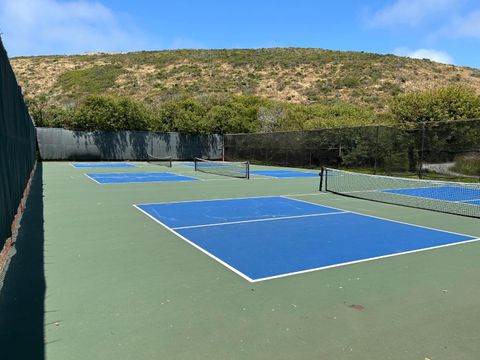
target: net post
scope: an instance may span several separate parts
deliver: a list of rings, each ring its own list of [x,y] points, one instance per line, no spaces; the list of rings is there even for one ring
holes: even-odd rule
[[[319,191],[322,191],[323,187],[323,179],[324,173],[324,169],[322,166],[320,173],[319,171],[320,180]]]
[[[197,171],[197,158],[194,157],[194,171]]]
[[[329,169],[325,168],[324,177],[325,181],[324,179],[325,184],[324,186],[326,193],[328,190],[328,170]]]
[[[250,164],[248,160],[246,163],[246,178],[249,179],[250,179]]]

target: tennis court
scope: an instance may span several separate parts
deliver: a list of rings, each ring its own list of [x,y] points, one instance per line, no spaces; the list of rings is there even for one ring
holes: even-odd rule
[[[480,240],[475,237],[416,226],[383,219],[285,197],[254,198],[149,204],[135,205],[138,209],[183,239],[241,276],[251,282],[266,280],[391,256],[471,241]]]
[[[41,163],[27,207],[42,215],[41,219],[26,211],[21,228],[39,236],[45,256],[36,274],[44,274],[46,286],[42,308],[37,308],[42,330],[39,334],[46,359],[293,359],[475,359],[480,350],[477,336],[480,317],[478,275],[480,271],[480,227],[478,219],[350,197],[318,190],[320,178],[317,172],[299,169],[250,165],[251,179],[246,178],[244,165],[231,167],[208,165],[200,169],[175,163],[170,167],[136,161],[131,169],[113,168],[78,169],[65,162]],[[352,181],[346,174],[329,174],[328,189],[361,191],[355,194],[413,198],[465,208],[467,204],[386,193],[400,188],[365,180]],[[314,173],[314,177],[274,177],[254,175],[258,171],[274,174],[285,172]],[[29,316],[15,320],[19,338],[36,316]],[[159,182],[145,181],[145,173],[157,174]],[[84,174],[101,181],[120,183],[101,186]],[[182,177],[199,179],[195,181],[170,181]],[[25,267],[36,263],[25,258]],[[404,184],[402,189],[412,189],[412,185]]]

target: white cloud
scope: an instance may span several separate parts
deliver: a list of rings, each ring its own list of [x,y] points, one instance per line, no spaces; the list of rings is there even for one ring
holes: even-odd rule
[[[463,0],[396,0],[396,1],[377,11],[372,14],[367,21],[371,26],[388,27],[398,25],[405,25],[413,27],[418,25],[429,19],[434,18],[442,14],[448,14]]]
[[[90,52],[109,52],[135,50],[147,44],[137,29],[98,1],[80,0],[71,1],[51,0],[0,0],[0,26],[6,46],[10,56],[25,55],[54,54],[66,54]]]
[[[397,55],[404,56],[417,59],[429,59],[436,62],[447,64],[454,64],[454,60],[449,54],[445,52],[432,49],[423,49],[411,50],[407,48],[398,48],[393,52]]]
[[[462,17],[457,17],[449,26],[444,29],[444,32],[460,37],[475,38],[480,38],[480,10],[478,11],[473,11],[466,15]]]

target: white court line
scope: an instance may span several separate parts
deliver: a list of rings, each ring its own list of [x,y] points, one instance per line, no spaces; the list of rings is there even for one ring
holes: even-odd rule
[[[314,193],[308,193],[292,194],[287,194],[282,196],[304,196],[321,195],[326,195],[326,193],[324,192],[320,192],[318,191]]]
[[[313,177],[262,177],[256,177],[260,175],[256,175],[252,174],[249,179],[241,178],[237,178],[225,179],[221,178],[217,179],[203,179],[203,181],[233,181],[231,180],[238,181],[242,181],[249,180],[247,181],[267,180],[276,180],[295,179],[295,180],[302,179],[312,179]]]
[[[243,181],[247,180],[251,181],[260,180],[268,180],[277,179],[279,178],[267,177],[262,177],[256,178],[256,175],[252,174],[255,177],[251,177],[248,179],[244,178],[232,177],[228,177],[225,175],[218,175],[210,173],[202,172],[199,173],[216,176],[222,176],[225,178],[197,178],[201,181]],[[197,174],[200,172],[192,170],[188,171],[181,169],[180,174],[181,172],[181,175],[186,176],[190,176],[191,175],[182,175],[184,174]]]
[[[271,221],[302,218],[313,217],[332,215],[343,214],[349,213],[345,211],[338,211],[336,212],[310,214],[291,216],[257,219],[237,221],[218,223],[205,224],[179,227],[171,228],[174,230],[188,229],[197,228],[209,227],[239,224],[270,221]]]
[[[198,180],[201,181],[200,179],[195,179],[193,180],[174,180],[162,181],[164,180],[156,181],[146,181],[138,182],[140,181],[134,182],[108,182],[100,183],[98,184],[105,185],[113,185],[132,184],[150,184],[167,183],[169,184],[182,182],[189,182]]]
[[[477,201],[480,201],[480,198],[476,199],[471,199],[460,201],[455,201],[455,203],[465,203]]]
[[[194,247],[210,257],[229,269],[238,275],[250,282],[254,282],[254,280],[249,277],[230,265],[214,255],[204,249],[188,239],[177,232],[143,210],[136,205],[133,206],[166,229],[174,234]]]
[[[397,253],[396,253],[358,260],[331,265],[310,269],[294,272],[271,276],[252,280],[252,283],[281,278],[289,276],[301,274],[343,266],[360,263],[376,260],[397,256],[415,253],[448,247],[458,245],[474,242],[480,241],[480,237],[475,239],[472,239],[453,243],[436,246],[425,248],[418,249]]]
[[[75,163],[70,162],[69,165],[76,169],[107,169],[111,168],[118,169],[124,168],[122,169],[135,168],[139,168],[143,167],[132,163],[124,163],[132,166],[122,167],[100,167],[96,166],[90,167],[85,166],[77,167],[76,168]],[[116,164],[114,163],[105,163],[108,164]],[[80,162],[79,164],[81,164]]]
[[[249,180],[247,181],[254,180],[272,180],[269,178],[260,178],[256,179],[250,178],[251,179],[241,178],[224,178],[212,179],[206,178],[208,179],[201,179],[201,181],[242,181]]]
[[[278,177],[269,175],[257,174],[251,172],[250,175],[250,176],[254,176],[257,177],[257,176],[261,178],[276,179],[278,179]]]
[[[420,189],[441,189],[447,187],[445,186],[440,187],[432,186],[423,186],[419,187],[414,187],[400,188],[384,189],[378,190],[376,191],[389,192],[408,190],[412,190],[414,191]],[[403,195],[402,193],[399,194]]]
[[[425,228],[425,229],[457,235],[474,238],[475,238],[479,235],[472,235],[459,233],[445,230],[437,229],[430,227],[414,224],[386,218],[376,216],[357,212],[349,210],[342,209],[328,205],[323,205],[308,201],[293,198],[284,196],[281,196],[289,199],[310,204],[327,207],[340,211],[350,212],[350,213],[359,215],[378,219],[386,221],[398,223],[415,227]]]
[[[384,193],[392,195],[401,196],[420,198],[424,198],[433,200],[437,200],[438,199],[429,198],[422,196],[410,194],[406,194],[397,191],[406,190],[427,189],[437,189],[439,188],[431,187],[420,187],[418,188],[400,188],[392,189],[394,188],[383,189],[363,190],[359,190],[344,192],[342,192],[342,194],[369,193]],[[447,200],[443,200],[441,201],[445,201]]]
[[[86,173],[84,175],[94,181],[98,184],[103,185],[108,185],[135,184],[156,183],[171,183],[186,182],[190,182],[201,179],[191,177],[188,177],[192,179],[182,180],[172,180],[164,181],[162,180],[158,181],[154,181],[130,182],[132,181],[126,182],[106,182],[102,183],[93,178]],[[183,175],[176,175],[178,176],[182,176]],[[188,176],[183,176],[185,177],[187,177]]]
[[[247,180],[251,181],[262,180],[275,180],[294,179],[298,180],[299,179],[306,179],[317,178],[315,177],[306,177],[302,176],[298,177],[278,177],[274,176],[262,175],[251,173],[249,179],[241,178],[213,178],[199,179],[202,181],[242,181]],[[182,169],[181,172],[184,173],[198,173],[198,171],[190,170],[189,171]],[[201,173],[210,175],[223,176],[229,176],[227,175],[217,175],[213,173],[201,172]]]
[[[98,184],[103,185],[103,183],[98,182],[98,181],[90,176],[86,173],[84,173],[84,175]]]
[[[421,188],[416,188],[402,188],[392,189],[388,188],[390,189],[381,189],[363,190],[359,190],[344,192],[348,194],[353,193],[373,192],[389,193],[387,194],[398,195],[407,196],[420,197],[418,196],[414,196],[414,195],[399,193],[393,191],[405,190],[409,190],[420,189]],[[432,187],[424,187],[426,188],[422,188],[421,189],[433,189]]]
[[[254,174],[250,174],[250,179],[253,180],[260,180],[270,179],[270,180],[274,179],[278,180],[291,179],[296,179],[294,180],[303,179],[319,179],[319,177],[315,176],[278,176],[264,175]],[[258,179],[252,178],[252,176],[257,177],[257,176],[264,177],[266,178],[256,178]]]
[[[410,198],[420,199],[424,199],[435,202],[442,203],[446,202],[451,203],[459,204],[460,203],[467,203],[472,201],[476,201],[480,200],[480,199],[473,199],[458,201],[448,200],[444,199],[440,199],[417,195],[400,193],[401,192],[393,192],[399,190],[409,190],[420,189],[418,188],[402,188],[398,189],[393,189],[371,190],[363,190],[352,191],[341,193],[342,194],[368,193],[381,193]],[[430,189],[438,189],[433,187]],[[420,188],[423,189],[429,189],[427,188]],[[426,207],[425,210],[429,210]],[[363,200],[368,200],[367,198]],[[357,198],[364,199],[359,197]]]

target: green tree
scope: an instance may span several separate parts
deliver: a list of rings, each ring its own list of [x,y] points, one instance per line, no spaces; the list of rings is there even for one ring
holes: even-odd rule
[[[299,104],[287,104],[287,113],[285,117],[280,123],[279,130],[291,130],[314,129],[364,125],[378,123],[379,115],[369,108],[362,106],[343,103],[336,103],[332,104],[313,104],[309,105]]]
[[[127,98],[115,98],[110,96],[96,95],[90,95],[76,110],[71,127],[81,130],[104,130],[108,131],[123,130],[145,130],[149,128],[152,121],[152,117],[150,112],[143,104]]]
[[[39,95],[40,96],[26,98],[26,102],[28,106],[30,114],[34,122],[37,127],[48,127],[48,120],[45,115],[45,110],[48,105],[47,97],[43,94]]]
[[[197,99],[189,97],[178,100],[171,101],[162,105],[159,110],[159,113],[156,119],[155,129],[165,131],[171,131],[187,133],[196,133],[201,132],[201,126],[202,120],[206,113],[204,105]]]
[[[473,89],[461,86],[450,86],[448,87],[411,93],[406,95],[398,96],[391,102],[390,107],[392,113],[395,119],[402,124],[408,127],[417,127],[418,123],[464,119],[471,119],[480,117],[480,98]]]
[[[231,107],[223,105],[214,105],[207,111],[205,119],[202,120],[203,126],[203,131],[207,133],[216,133],[223,134],[231,131],[231,123],[235,120],[233,120],[237,115]]]

